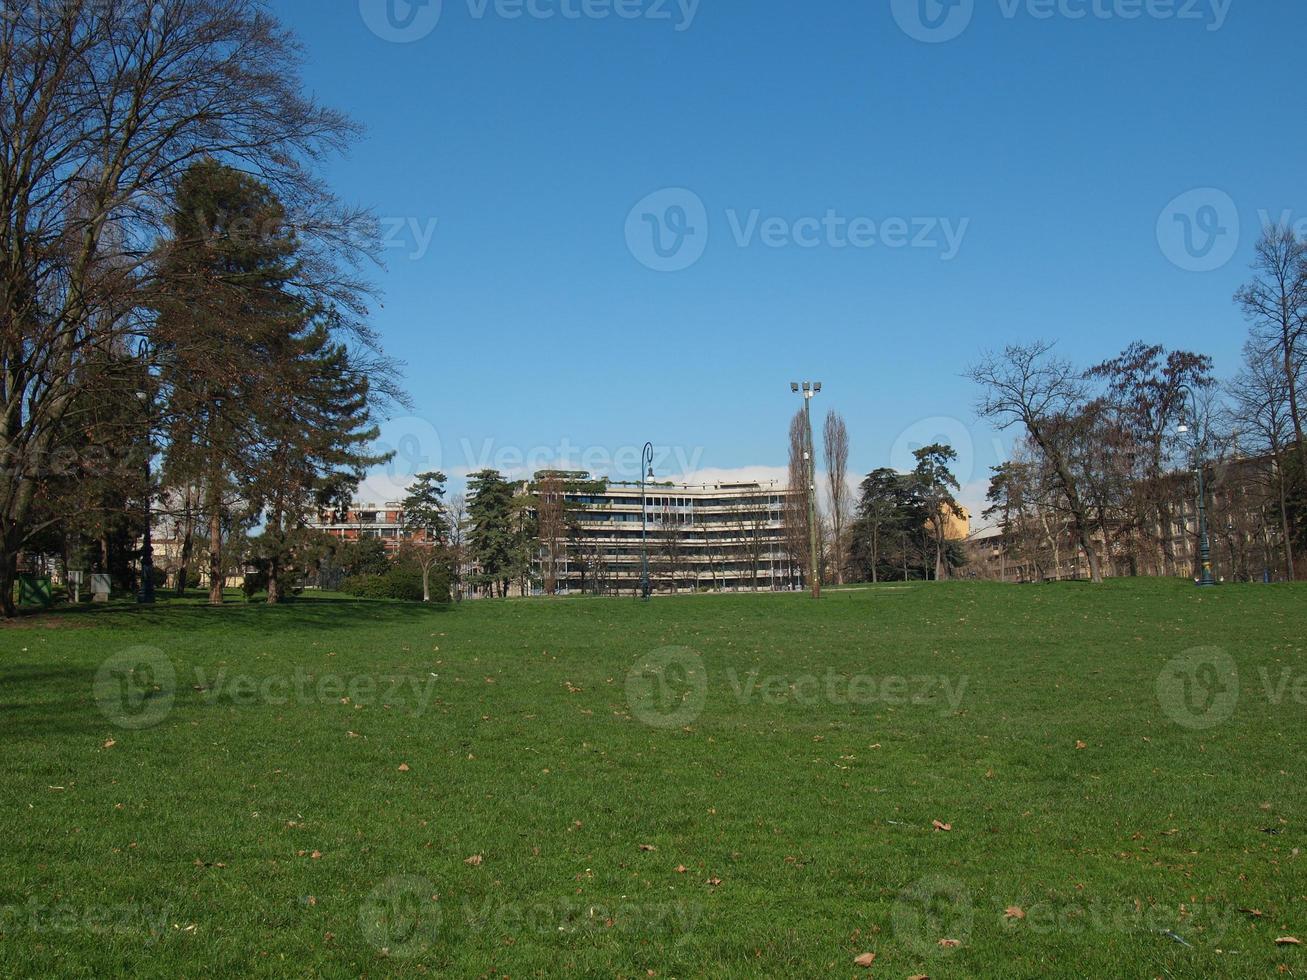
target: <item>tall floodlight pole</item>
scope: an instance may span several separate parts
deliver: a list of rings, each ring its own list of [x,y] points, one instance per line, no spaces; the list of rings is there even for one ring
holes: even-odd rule
[[[651,587],[649,573],[648,546],[647,540],[648,520],[647,481],[654,478],[653,462],[654,456],[654,448],[651,442],[645,445],[642,456],[641,473],[642,522],[641,557],[641,598],[647,602],[651,596]]]
[[[1193,419],[1193,456],[1197,479],[1197,511],[1199,523],[1199,537],[1201,574],[1197,584],[1201,587],[1213,587],[1217,584],[1213,575],[1212,566],[1209,531],[1206,513],[1203,445],[1206,435],[1200,426],[1200,416],[1197,398],[1191,387],[1182,384],[1178,390],[1187,395],[1190,401]],[[1182,435],[1189,433],[1190,427],[1182,422],[1177,431]]]
[[[804,381],[801,386],[796,382],[791,383],[792,392],[797,393],[802,392],[804,398],[807,441],[804,454],[807,472],[810,550],[810,564],[809,568],[812,594],[814,599],[820,599],[821,589],[819,574],[819,557],[815,477],[815,452],[811,416],[811,402],[813,397],[822,390],[822,383]]]
[[[138,347],[138,355],[146,369],[146,387],[137,395],[143,406],[146,420],[144,523],[141,565],[142,587],[137,599],[140,604],[152,604],[155,600],[152,535],[152,504],[151,500],[152,482],[151,460],[152,450],[152,393],[149,389],[151,378],[149,371],[150,346],[148,339],[142,339]]]

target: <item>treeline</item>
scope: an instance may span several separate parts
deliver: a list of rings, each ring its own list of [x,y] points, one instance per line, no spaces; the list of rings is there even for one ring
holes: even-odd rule
[[[954,448],[937,442],[914,452],[915,468],[906,474],[884,467],[867,474],[853,494],[848,479],[849,438],[846,422],[836,410],[828,412],[822,430],[825,487],[811,486],[813,501],[809,502],[809,458],[815,474],[817,454],[804,409],[792,417],[789,432],[789,493],[783,513],[783,545],[791,566],[806,580],[810,563],[810,513],[817,516],[818,573],[824,584],[842,584],[847,581],[940,580],[953,574],[969,560],[956,529],[966,526],[966,515],[955,495],[961,488],[952,468],[958,457]]]
[[[376,411],[403,395],[365,320],[368,290],[358,271],[374,254],[375,220],[337,201],[316,177],[319,164],[358,135],[355,124],[302,92],[298,42],[255,0],[74,0],[59,4],[11,3],[0,23],[0,128],[0,286],[0,607],[10,616],[20,554],[58,554],[67,567],[106,571],[132,586],[148,511],[168,515],[181,544],[179,590],[202,555],[214,603],[237,563],[261,577],[271,602],[282,598],[287,577],[323,542],[306,538],[302,518],[311,508],[349,499],[366,469],[383,460],[370,452]]]
[[[1307,319],[1307,245],[1286,228],[1271,228],[1258,241],[1252,278],[1234,297],[1249,326],[1242,371],[1222,383],[1207,355],[1138,342],[1111,359],[1086,368],[1057,357],[1050,343],[1017,344],[984,358],[968,372],[981,391],[977,413],[1002,428],[1015,427],[1022,434],[1012,459],[995,468],[989,490],[989,515],[1001,530],[1004,559],[1032,578],[1060,568],[1059,543],[1066,540],[1080,553],[1095,583],[1107,575],[1174,575],[1197,570],[1197,473],[1202,473],[1203,500],[1212,550],[1221,554],[1232,575],[1239,578],[1295,578],[1295,559],[1307,545],[1307,457],[1304,453],[1302,387]]]

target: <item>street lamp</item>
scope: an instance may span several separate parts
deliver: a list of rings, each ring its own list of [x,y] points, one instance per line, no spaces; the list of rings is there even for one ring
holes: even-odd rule
[[[152,536],[152,503],[151,499],[152,483],[151,461],[152,449],[152,399],[149,385],[151,378],[149,371],[150,343],[146,337],[139,342],[137,353],[145,368],[146,374],[146,389],[136,393],[144,409],[146,422],[144,522],[142,556],[141,561],[142,587],[138,595],[138,604],[153,604],[155,600]]]
[[[1213,587],[1217,584],[1213,576],[1209,532],[1206,514],[1204,466],[1202,448],[1205,435],[1200,428],[1200,416],[1196,394],[1188,385],[1180,385],[1177,392],[1188,395],[1191,405],[1194,424],[1192,428],[1194,461],[1197,477],[1197,509],[1199,524],[1200,561],[1201,571],[1200,578],[1197,584],[1201,587]],[[1183,420],[1176,430],[1181,435],[1187,434],[1192,430]]]
[[[810,550],[810,576],[813,599],[820,599],[821,591],[819,571],[817,514],[815,492],[815,458],[811,413],[811,401],[814,396],[822,391],[822,383],[805,381],[801,383],[791,382],[792,393],[802,393],[804,398],[807,441],[804,454],[807,472]]]
[[[648,521],[647,481],[653,480],[655,475],[653,470],[654,448],[651,442],[645,445],[642,455],[641,472],[642,528],[641,569],[641,598],[647,602],[651,596],[647,539]]]

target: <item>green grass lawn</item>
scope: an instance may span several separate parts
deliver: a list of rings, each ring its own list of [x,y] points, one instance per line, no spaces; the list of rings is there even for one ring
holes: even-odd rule
[[[1275,941],[1306,934],[1307,589],[1121,581],[1022,588],[975,584],[891,586],[831,593],[819,604],[797,595],[469,603],[451,610],[314,599],[284,607],[172,605],[54,612],[0,628],[4,758],[0,855],[0,973],[7,975],[262,975],[645,976],[1228,977],[1307,974],[1307,950]],[[853,964],[866,951],[877,955],[869,972]]]

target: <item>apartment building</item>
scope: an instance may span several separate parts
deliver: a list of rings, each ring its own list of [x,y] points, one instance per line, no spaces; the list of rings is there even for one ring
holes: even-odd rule
[[[401,502],[392,501],[384,504],[366,503],[353,503],[348,508],[337,510],[324,510],[307,521],[309,527],[342,539],[354,541],[369,537],[380,538],[390,552],[397,551],[401,545],[412,534],[403,527],[404,510]]]
[[[658,592],[689,592],[705,590],[781,590],[803,586],[802,550],[797,561],[788,548],[784,517],[789,491],[775,482],[692,485],[663,483],[647,485],[595,481],[585,473],[539,473],[531,487],[538,500],[539,514],[557,513],[562,520],[543,520],[534,577],[538,589],[553,593],[637,594],[646,554],[652,588]]]

